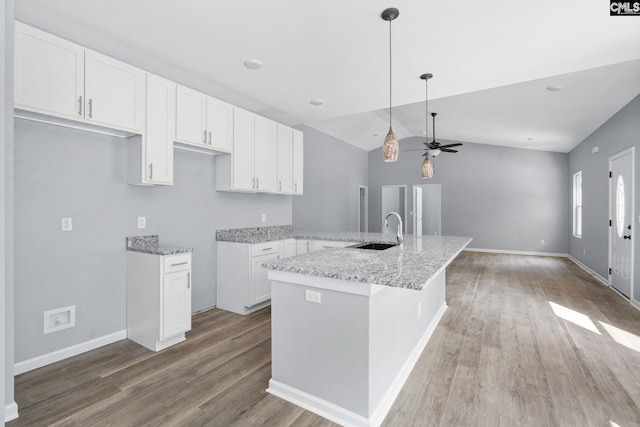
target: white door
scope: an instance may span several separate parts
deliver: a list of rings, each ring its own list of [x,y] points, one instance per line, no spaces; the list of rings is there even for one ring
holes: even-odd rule
[[[83,117],[83,106],[82,97],[84,93],[84,48],[40,31],[16,21],[15,26],[15,87],[14,100],[16,107],[52,115],[76,119]]]
[[[176,334],[184,332],[191,328],[190,320],[191,318],[191,294],[190,271],[186,270],[165,274],[164,277],[162,295],[162,316],[161,339],[164,339]]]
[[[85,54],[85,118],[113,127],[133,130],[142,133],[144,106],[145,73],[141,70],[106,56],[87,50]]]
[[[633,262],[632,227],[634,209],[633,204],[634,178],[633,174],[634,158],[634,150],[631,148],[610,158],[610,187],[609,191],[610,197],[610,280],[612,286],[626,297],[631,298],[631,286],[633,278]]]
[[[415,192],[414,197],[414,220],[415,230],[414,235],[422,235],[423,231],[422,229],[423,221],[422,196],[423,196],[422,191],[422,187],[417,186],[413,188]]]
[[[233,154],[231,158],[233,165],[233,188],[241,190],[255,190],[255,177],[253,169],[254,153],[253,147],[254,133],[254,115],[247,111],[238,108],[234,108],[233,137]]]
[[[146,181],[152,183],[169,184],[173,183],[173,141],[175,118],[175,83],[153,75],[148,74],[146,92],[146,132],[144,136],[145,146]]]
[[[176,133],[175,140],[179,142],[201,145],[205,145],[207,140],[206,127],[206,95],[181,86],[177,86],[176,95]]]
[[[254,140],[253,144],[254,150],[254,174],[256,181],[256,189],[263,191],[276,191],[276,185],[278,161],[277,144],[277,124],[270,120],[259,116],[255,116],[254,121]]]
[[[207,140],[209,145],[218,150],[228,152],[232,151],[233,108],[231,105],[211,97],[207,97],[207,121]]]

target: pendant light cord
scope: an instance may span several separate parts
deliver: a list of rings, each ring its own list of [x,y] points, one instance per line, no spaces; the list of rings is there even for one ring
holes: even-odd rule
[[[390,108],[389,106],[390,126],[390,130],[391,132],[392,124],[392,41],[391,26],[392,20],[389,20],[389,66],[390,74],[389,97],[389,102]]]
[[[428,144],[428,78],[426,78],[425,81],[425,139]]]

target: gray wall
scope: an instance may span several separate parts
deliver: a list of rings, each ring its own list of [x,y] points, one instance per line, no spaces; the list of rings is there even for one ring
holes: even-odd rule
[[[13,252],[13,123],[13,68],[14,0],[6,0],[0,8],[0,43],[2,47],[0,58],[0,91],[4,94],[0,106],[0,150],[2,154],[0,162],[0,243],[0,294],[2,298],[0,302],[0,347],[0,414],[0,421],[4,422],[5,416],[5,404],[14,403],[14,382],[13,378],[14,366],[14,339]]]
[[[367,152],[309,127],[302,126],[298,128],[304,132],[304,195],[293,198],[293,225],[296,230],[335,231],[358,231],[359,199],[359,185],[367,185]]]
[[[434,160],[435,176],[427,181],[421,178],[422,153],[418,151],[404,152],[409,149],[423,148],[423,138],[409,138],[401,141],[399,159],[396,163],[383,163],[381,148],[369,152],[369,230],[375,232],[381,229],[381,185],[406,184],[410,190],[412,184],[437,183],[442,184],[442,235],[468,235],[474,238],[470,246],[474,248],[557,253],[567,253],[569,226],[567,202],[569,196],[568,185],[568,154],[468,143],[464,143],[457,154],[442,153]],[[413,217],[408,215],[407,232],[413,233]],[[413,196],[408,198],[408,211],[413,212]]]
[[[174,185],[169,187],[139,187],[126,184],[126,140],[87,132],[22,120],[15,120],[15,205],[16,331],[15,358],[20,361],[125,329],[125,309],[126,262],[125,237],[129,235],[159,234],[161,242],[193,248],[193,311],[215,306],[216,272],[215,229],[291,224],[291,196],[240,194],[215,191],[215,159],[211,156],[175,149]],[[43,311],[74,304],[78,326],[43,336]],[[73,232],[60,232],[61,217],[73,217]],[[147,216],[147,229],[137,229],[137,216]],[[267,213],[267,223],[261,223],[261,213]]]
[[[583,238],[576,238],[569,232],[569,254],[604,278],[608,279],[608,269],[609,245],[608,241],[609,199],[609,157],[631,147],[635,147],[635,210],[633,218],[637,218],[640,212],[640,97],[639,95],[570,152],[568,178],[578,171],[582,171],[583,177]],[[635,266],[634,295],[636,301],[640,301],[640,246],[638,233],[634,233]],[[599,146],[599,153],[592,154],[593,146]],[[572,198],[568,198],[568,211],[571,211]],[[640,228],[640,224],[634,220],[635,228]],[[569,182],[569,188],[573,183]]]

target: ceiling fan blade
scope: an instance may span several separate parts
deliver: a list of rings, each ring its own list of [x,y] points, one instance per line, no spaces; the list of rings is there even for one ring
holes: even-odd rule
[[[405,151],[423,151],[426,149],[405,149],[407,150],[402,150]]]
[[[458,151],[459,150],[455,150],[446,148],[440,148],[440,151],[444,152],[453,153],[457,153]]]
[[[461,143],[455,143],[451,144],[441,145],[440,148],[448,148],[453,147],[460,146],[464,145]]]

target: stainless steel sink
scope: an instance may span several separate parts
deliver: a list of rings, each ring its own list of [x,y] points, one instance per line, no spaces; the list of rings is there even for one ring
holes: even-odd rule
[[[353,245],[347,247],[350,248],[365,249],[374,250],[385,250],[398,245],[394,243],[389,243],[367,242],[363,242],[365,243],[360,243]]]

